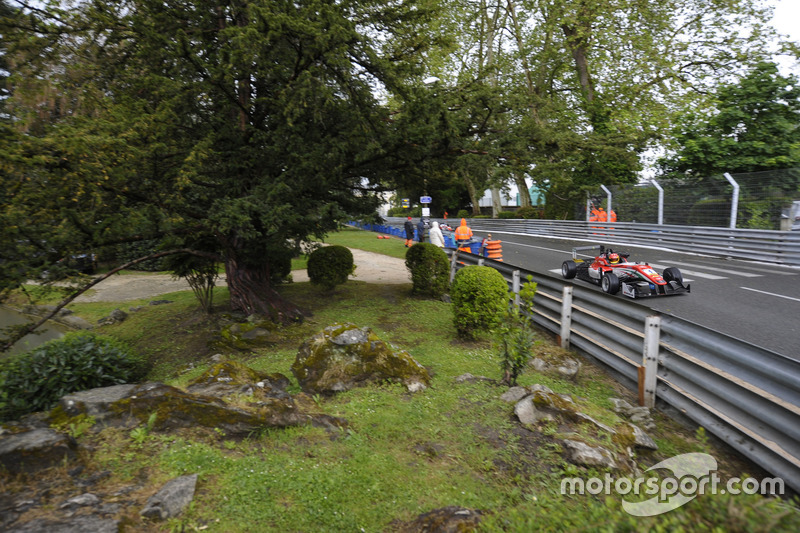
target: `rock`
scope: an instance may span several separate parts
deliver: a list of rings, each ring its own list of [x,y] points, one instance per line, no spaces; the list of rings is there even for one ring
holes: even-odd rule
[[[162,521],[179,515],[183,510],[193,500],[198,474],[187,475],[168,481],[159,492],[149,498],[144,508],[140,514],[145,517],[154,520]]]
[[[117,533],[120,529],[120,522],[116,520],[104,518],[93,515],[87,515],[85,516],[78,516],[64,520],[58,521],[54,521],[43,519],[37,519],[5,531],[9,533]]]
[[[129,315],[123,311],[119,309],[115,309],[106,317],[102,318],[98,320],[98,324],[103,325],[111,325],[123,322]]]
[[[168,300],[155,300],[149,302],[149,305],[153,306],[158,305],[162,305],[166,304],[173,303],[172,301]]]
[[[594,447],[582,442],[573,440],[564,440],[562,443],[566,451],[567,459],[570,463],[586,466],[616,469],[617,466],[612,453],[607,449],[600,447]]]
[[[61,509],[75,508],[79,507],[92,506],[98,505],[100,503],[100,499],[95,495],[90,493],[86,493],[69,499],[60,505]]]
[[[197,378],[191,381],[187,387],[187,391],[191,393],[222,398],[235,394],[251,394],[260,398],[289,398],[286,388],[291,384],[287,377],[279,373],[269,374],[256,371],[239,362],[233,361],[224,361],[213,365],[210,369]]]
[[[563,417],[574,420],[577,419],[577,410],[569,396],[556,394],[555,393],[542,390],[538,390],[519,400],[515,406],[515,413],[522,423],[528,425],[535,425],[542,421],[548,421]]]
[[[636,446],[643,448],[654,450],[658,449],[656,442],[644,431],[640,428],[633,424],[629,424],[630,428],[632,429],[634,442],[632,443]]]
[[[312,394],[319,393],[330,393],[348,390],[365,384],[387,381],[403,383],[410,390],[419,390],[430,385],[430,377],[427,370],[410,356],[406,351],[394,349],[382,341],[368,328],[360,328],[351,324],[338,324],[328,327],[304,343],[299,350],[292,371],[305,392]]]
[[[545,374],[553,374],[568,379],[575,379],[579,373],[582,366],[580,362],[574,359],[565,357],[560,361],[553,363],[549,362],[537,357],[532,360],[530,364],[538,372]]]
[[[254,349],[271,346],[275,344],[275,336],[273,330],[276,325],[267,320],[254,321],[256,317],[252,316],[243,322],[229,324],[221,329],[218,337],[212,342],[215,347],[223,350],[250,351]]]
[[[495,380],[484,376],[475,376],[470,373],[466,373],[454,378],[454,382],[458,384],[466,383],[485,382],[495,382]]]
[[[75,457],[76,444],[71,437],[48,428],[38,428],[3,436],[0,440],[0,464],[10,473],[33,472],[61,464]]]
[[[421,532],[432,533],[465,533],[477,530],[482,514],[481,510],[475,510],[454,506],[443,507],[420,515],[413,521],[400,526],[395,530],[401,533],[417,533]]]
[[[536,383],[535,385],[528,387],[515,386],[508,389],[500,398],[509,403],[515,403],[525,397],[536,392],[554,393],[553,391],[547,387]]]
[[[148,383],[136,387],[129,396],[120,400],[111,406],[111,411],[117,413],[124,425],[128,426],[147,422],[151,413],[159,413],[152,429],[159,431],[168,431],[178,428],[187,428],[196,427],[217,428],[231,436],[246,436],[261,429],[272,427],[288,427],[304,425],[312,422],[311,416],[300,411],[291,398],[266,398],[262,401],[254,404],[252,409],[248,409],[230,406],[218,398],[191,393],[160,383]]]
[[[69,417],[73,417],[83,414],[94,417],[96,423],[101,424],[112,417],[118,418],[118,414],[111,411],[112,405],[124,398],[128,397],[137,386],[133,384],[122,384],[113,386],[90,389],[69,394],[61,398],[56,409],[51,413],[51,417],[57,417],[63,414],[59,410]]]
[[[58,322],[69,327],[76,329],[84,330],[93,329],[93,325],[85,319],[75,315],[70,315],[58,318]]]

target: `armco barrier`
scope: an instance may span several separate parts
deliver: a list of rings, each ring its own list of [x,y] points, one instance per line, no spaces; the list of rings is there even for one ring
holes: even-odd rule
[[[572,284],[564,280],[472,254],[451,251],[452,275],[465,265],[484,265],[498,270],[516,294],[529,275],[538,285],[533,310],[528,310],[537,325],[560,336],[562,345],[569,345],[596,359],[612,370],[624,384],[640,391],[677,410],[775,476],[779,477],[795,491],[800,491],[800,362],[668,314],[659,313],[632,301],[610,297],[596,290]],[[650,392],[642,385],[642,378],[656,384]]]
[[[532,235],[570,239],[578,239],[634,245],[657,246],[698,253],[741,259],[757,260],[790,265],[800,265],[800,231],[749,230],[694,226],[681,226],[617,222],[606,224],[600,222],[506,219],[469,219],[469,225],[473,230],[492,233],[496,237],[502,234],[511,235]],[[387,218],[388,226],[402,224],[402,218]]]

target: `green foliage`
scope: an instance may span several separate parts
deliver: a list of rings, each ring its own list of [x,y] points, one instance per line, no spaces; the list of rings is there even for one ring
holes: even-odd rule
[[[499,213],[498,214],[498,218],[501,219],[514,219],[519,218],[519,217],[516,212],[512,211],[503,211]]]
[[[449,285],[449,274],[450,266],[447,254],[438,246],[428,243],[416,243],[407,251],[405,264],[411,275],[414,293],[427,295],[433,298],[438,298],[447,292]]]
[[[453,305],[454,323],[460,337],[467,339],[475,339],[479,331],[488,331],[499,324],[505,311],[508,307],[508,287],[506,282],[497,270],[483,266],[468,266],[458,271],[454,279],[451,289],[451,297]]]
[[[535,207],[531,206],[525,206],[519,208],[515,213],[516,218],[528,219],[541,218],[541,210]]]
[[[800,81],[794,76],[781,76],[776,64],[764,61],[754,67],[736,83],[726,84],[718,88],[712,102],[712,109],[688,112],[682,115],[674,132],[677,146],[676,155],[660,160],[664,176],[689,176],[702,179],[725,172],[738,173],[787,168],[800,166],[800,151],[796,148],[800,142]],[[797,191],[797,179],[786,181],[785,192]]]
[[[457,212],[456,217],[457,219],[466,218],[470,218],[471,214],[467,210],[461,209]]]
[[[532,317],[533,300],[538,286],[529,275],[527,282],[520,291],[520,305],[511,307],[496,331],[500,350],[501,366],[503,373],[503,382],[511,386],[516,386],[519,375],[523,372],[532,356],[532,350],[535,343],[535,336]]]
[[[121,244],[114,247],[113,251],[107,253],[106,257],[101,257],[101,260],[113,261],[115,263],[121,265],[139,258],[153,254],[157,252],[159,247],[159,242],[155,240],[147,240],[143,241]],[[153,259],[138,263],[129,267],[130,270],[145,271],[155,272],[169,270],[171,265],[168,261],[168,257]]]
[[[354,259],[351,251],[347,247],[336,245],[317,248],[309,256],[307,271],[311,283],[318,285],[327,290],[331,290],[337,285],[345,283],[350,275],[355,271]]]
[[[34,350],[3,362],[0,371],[0,420],[11,420],[32,412],[42,411],[51,408],[63,395],[93,388],[132,382],[142,378],[146,370],[142,361],[132,354],[127,347],[115,339],[85,332],[68,333],[63,338],[48,342]]]

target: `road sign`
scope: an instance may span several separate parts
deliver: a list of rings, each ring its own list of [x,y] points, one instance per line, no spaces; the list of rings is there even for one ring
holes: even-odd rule
[[[420,197],[420,203],[424,204],[428,204],[432,203],[432,198],[429,196],[424,196]]]
[[[410,199],[406,198],[403,198],[402,201],[402,207],[405,208],[409,208],[410,206]]]

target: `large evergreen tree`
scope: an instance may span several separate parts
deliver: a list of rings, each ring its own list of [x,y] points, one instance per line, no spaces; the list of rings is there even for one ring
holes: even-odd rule
[[[165,248],[184,248],[200,241],[224,262],[234,310],[257,312],[285,321],[299,317],[297,309],[271,288],[275,273],[302,241],[323,235],[347,217],[374,213],[379,184],[391,182],[414,118],[399,119],[408,87],[422,76],[420,59],[433,43],[435,34],[426,27],[432,15],[424,2],[239,0],[232,2],[201,0],[194,2],[135,0],[83,3],[71,11],[39,6],[22,10],[20,18],[4,23],[14,45],[15,109],[24,132],[12,158],[20,163],[3,178],[2,223],[11,230],[4,239],[5,257],[17,266],[5,281],[7,288],[31,273],[30,250],[43,246],[61,256],[80,250],[143,239],[158,239]]]

